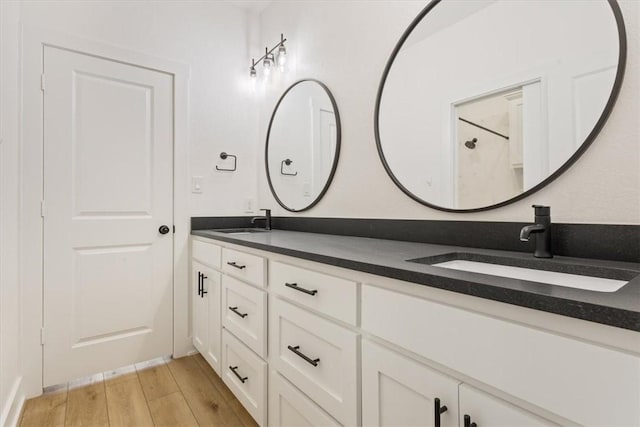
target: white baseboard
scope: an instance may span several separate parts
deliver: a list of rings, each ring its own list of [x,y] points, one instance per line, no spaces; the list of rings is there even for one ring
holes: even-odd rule
[[[18,425],[19,420],[26,397],[22,385],[22,377],[18,377],[15,381],[7,400],[2,406],[3,410],[0,419],[0,426],[5,427],[14,427]]]

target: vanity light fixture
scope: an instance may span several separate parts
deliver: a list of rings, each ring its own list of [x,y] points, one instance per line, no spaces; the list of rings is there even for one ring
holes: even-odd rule
[[[283,34],[281,34],[281,40],[272,48],[265,47],[265,54],[257,60],[253,57],[250,69],[250,76],[252,79],[257,77],[256,65],[262,61],[263,63],[264,74],[266,78],[270,75],[272,67],[276,64],[276,58],[274,52],[277,48],[277,64],[283,72],[286,61],[287,50],[284,44],[288,39],[285,39]]]

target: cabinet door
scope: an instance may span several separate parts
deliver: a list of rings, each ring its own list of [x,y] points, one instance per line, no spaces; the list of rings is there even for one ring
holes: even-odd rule
[[[193,303],[193,343],[196,348],[208,362],[216,372],[220,373],[221,335],[220,303],[221,293],[221,286],[220,273],[197,262],[193,262],[192,275]]]
[[[203,298],[201,294],[202,282],[202,274],[205,274],[206,267],[199,263],[193,261],[192,266],[192,276],[193,314],[193,331],[192,333],[193,343],[197,350],[202,354],[206,353],[208,342],[208,312],[207,299]]]
[[[206,267],[203,272],[203,300],[205,300],[207,315],[207,340],[205,350],[202,354],[216,372],[220,375],[221,345],[221,273]]]
[[[468,416],[467,426],[474,422],[477,427],[509,427],[558,426],[558,425],[533,414],[509,403],[465,384],[461,384],[459,390],[460,426],[465,426],[465,415]]]
[[[439,414],[441,426],[458,426],[458,388],[459,382],[420,363],[375,343],[363,339],[362,346],[362,408],[363,426],[436,426],[436,399],[440,400],[441,409],[447,408]]]

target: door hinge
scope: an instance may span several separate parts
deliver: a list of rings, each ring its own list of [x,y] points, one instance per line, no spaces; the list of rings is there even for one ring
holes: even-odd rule
[[[44,91],[45,89],[45,74],[41,74],[41,91]]]
[[[174,224],[173,226],[173,231],[174,235],[176,231],[176,228]]]
[[[45,343],[45,329],[43,328],[41,328],[41,335],[40,333],[41,341],[41,345],[44,345]]]
[[[45,218],[45,202],[43,199],[41,202],[41,217]]]

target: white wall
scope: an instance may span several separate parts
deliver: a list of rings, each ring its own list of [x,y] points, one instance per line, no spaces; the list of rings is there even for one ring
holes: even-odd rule
[[[626,77],[618,102],[607,124],[591,148],[564,174],[547,187],[526,199],[502,208],[476,214],[451,214],[430,209],[411,200],[394,185],[386,174],[377,154],[373,130],[373,111],[380,77],[389,55],[403,31],[420,10],[426,5],[427,1],[381,1],[335,2],[313,1],[297,2],[275,1],[260,16],[262,40],[273,40],[282,32],[290,39],[289,46],[295,65],[283,81],[273,83],[259,96],[261,105],[259,131],[262,139],[266,133],[269,115],[280,93],[292,82],[300,78],[311,77],[320,79],[332,90],[339,108],[343,126],[341,158],[333,184],[323,200],[314,208],[300,215],[313,216],[515,221],[530,221],[533,215],[530,204],[551,204],[553,218],[555,222],[640,224],[640,153],[638,115],[639,67],[640,38],[638,33],[639,3],[634,0],[621,0],[620,4],[624,14],[629,44]],[[272,199],[262,169],[259,176],[259,198],[261,206],[274,208],[275,215],[287,215]]]
[[[18,276],[19,230],[19,176],[18,172],[19,156],[18,86],[18,69],[19,5],[15,3],[0,1],[0,426],[8,425],[14,422],[21,401],[24,397],[22,386],[22,369],[19,352],[21,327],[20,316],[20,290]]]
[[[255,171],[254,126],[255,116],[245,77],[247,73],[247,49],[246,12],[226,2],[188,2],[174,1],[152,2],[124,1],[28,1],[22,3],[22,21],[25,25],[51,29],[186,64],[191,68],[190,90],[189,94],[191,175],[204,177],[203,193],[191,196],[191,211],[194,216],[221,215],[234,215],[242,211],[241,201],[246,197],[255,197]],[[215,164],[223,165],[218,156],[222,150],[238,156],[238,170],[234,173],[215,172]]]

